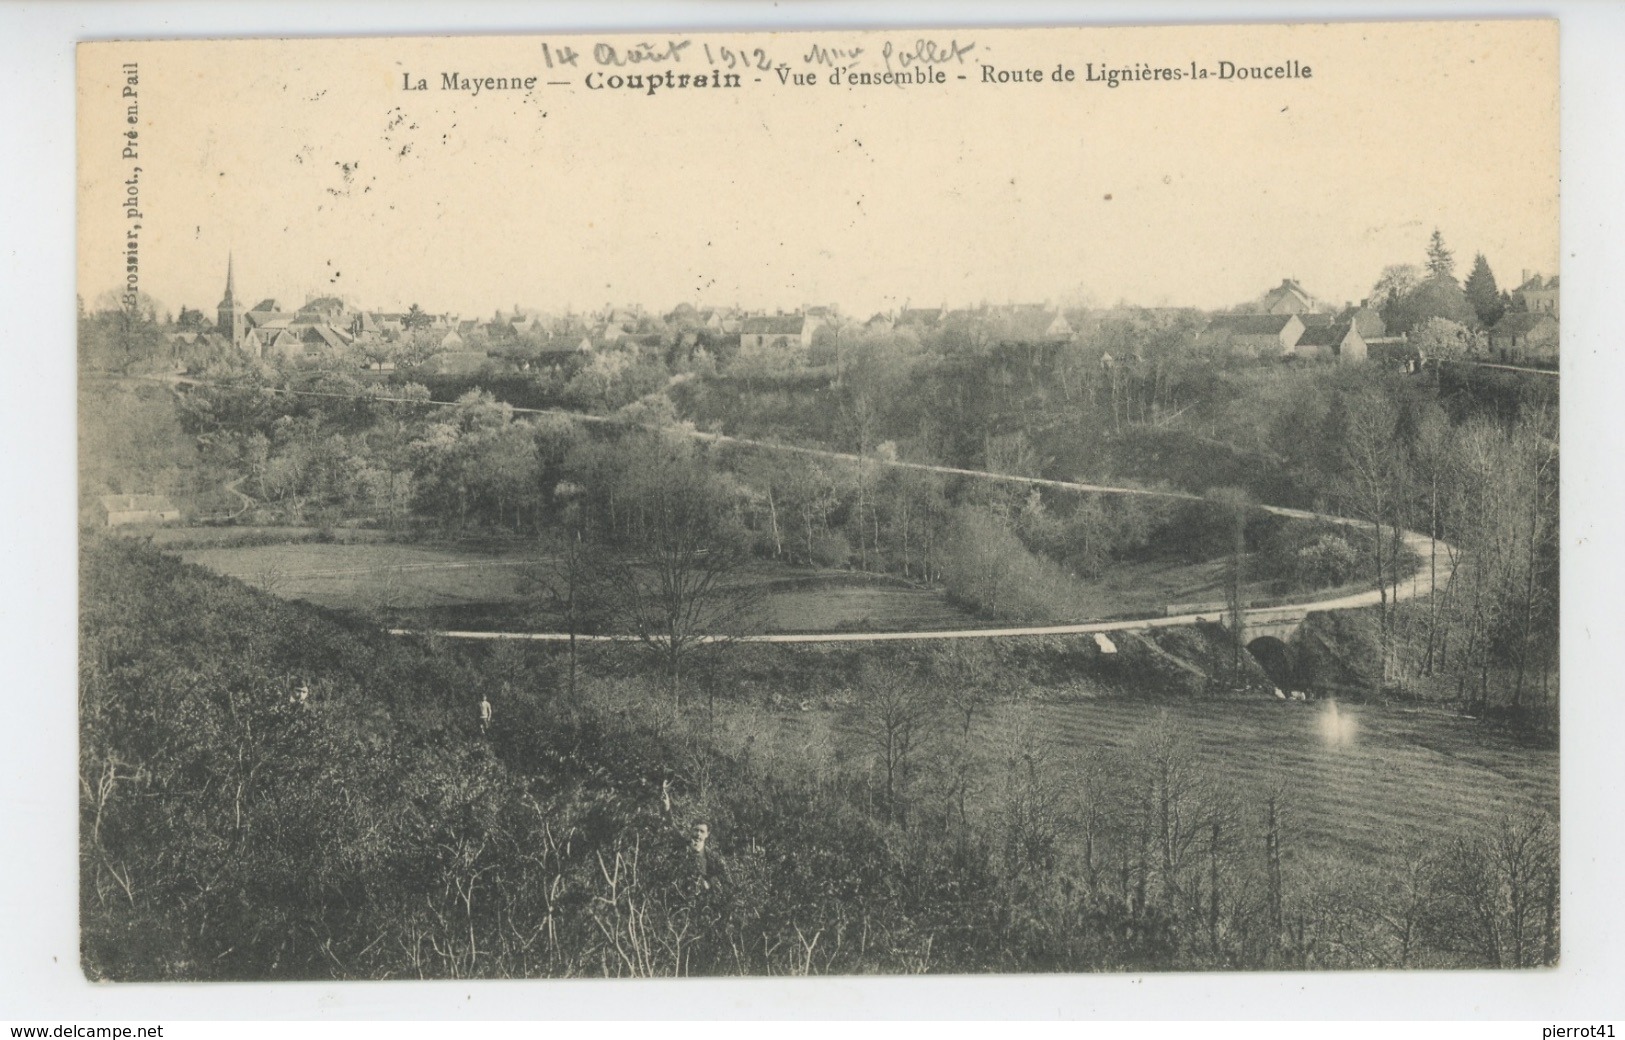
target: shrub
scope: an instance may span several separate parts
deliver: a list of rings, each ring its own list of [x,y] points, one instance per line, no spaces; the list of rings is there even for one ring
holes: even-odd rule
[[[1316,539],[1313,543],[1298,550],[1295,555],[1293,577],[1299,588],[1316,588],[1342,585],[1357,576],[1360,563],[1359,553],[1341,535],[1327,534]]]
[[[825,530],[816,534],[812,541],[811,562],[819,566],[830,567],[843,567],[849,564],[852,553],[850,544],[846,536],[838,530]]]

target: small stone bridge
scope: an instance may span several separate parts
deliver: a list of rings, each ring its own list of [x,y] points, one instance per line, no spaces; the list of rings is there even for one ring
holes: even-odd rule
[[[1284,643],[1290,641],[1309,614],[1316,609],[1313,605],[1252,606],[1243,609],[1243,629],[1249,640],[1264,637],[1273,637]],[[1229,627],[1232,621],[1231,611],[1226,605],[1215,603],[1199,604],[1175,604],[1166,608],[1167,616],[1175,618],[1192,618],[1197,622],[1217,623]]]

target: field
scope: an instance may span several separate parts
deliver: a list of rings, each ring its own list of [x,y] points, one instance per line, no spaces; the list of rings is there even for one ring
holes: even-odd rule
[[[1162,559],[1161,560],[1113,563],[1096,582],[1079,582],[1081,601],[1087,608],[1087,620],[1160,615],[1171,605],[1209,604],[1222,605],[1225,601],[1229,561],[1215,560],[1201,562]],[[1302,602],[1365,590],[1370,584],[1358,583],[1343,587],[1296,593],[1289,596],[1277,595],[1268,582],[1248,581],[1243,584],[1242,600],[1253,605],[1291,601]]]
[[[183,550],[181,558],[286,598],[303,600],[322,606],[351,610],[397,609],[514,602],[519,598],[518,583],[520,568],[535,559],[517,553],[487,554],[417,545],[296,543]]]
[[[348,544],[388,542],[390,532],[368,528],[329,528],[286,526],[229,525],[225,526],[157,527],[147,533],[155,547],[175,550],[303,543],[327,543]]]
[[[483,552],[467,548],[385,543],[365,544],[296,543],[284,544],[192,548],[179,551],[183,559],[281,596],[341,610],[386,612],[403,622],[442,627],[518,630],[534,627],[523,606],[525,570],[548,566],[545,558],[516,549]],[[842,571],[812,572],[763,563],[748,570],[747,579],[767,588],[763,622],[766,632],[786,632],[843,629],[926,629],[964,626],[969,616],[949,604],[940,591],[922,589],[899,581],[855,575]]]
[[[512,630],[533,629],[537,623],[523,608],[524,570],[547,567],[546,559],[517,547],[484,550],[461,545],[400,544],[379,540],[377,531],[340,531],[333,541],[316,541],[316,529],[221,528],[157,531],[159,544],[173,545],[184,559],[278,595],[337,609],[388,613],[404,623],[437,627]],[[839,570],[812,571],[763,561],[749,568],[745,579],[767,589],[763,631],[780,632],[925,630],[962,627],[975,618],[949,602],[942,592],[895,579]],[[1163,561],[1118,563],[1097,581],[1077,583],[1081,615],[1046,619],[1056,623],[1160,615],[1169,604],[1223,603],[1225,563]],[[1263,601],[1270,593],[1263,585],[1248,585],[1243,596],[1251,602]],[[278,544],[252,544],[277,541],[278,530],[290,539]]]
[[[1494,824],[1503,813],[1558,809],[1558,751],[1521,746],[1470,719],[1436,710],[1409,710],[1388,705],[1229,700],[1148,702],[1123,696],[1086,699],[1027,699],[995,709],[975,731],[975,741],[985,749],[986,769],[996,769],[1018,734],[1034,735],[1048,757],[1048,769],[1060,775],[1093,749],[1123,749],[1165,709],[1191,738],[1202,767],[1232,794],[1255,804],[1261,793],[1280,791],[1292,855],[1325,856],[1347,863],[1396,868],[1406,844]],[[817,748],[836,758],[862,758],[870,748],[854,721],[842,711],[828,709],[771,714],[767,720],[784,749]],[[1082,796],[1065,787],[1061,795],[1076,800]]]

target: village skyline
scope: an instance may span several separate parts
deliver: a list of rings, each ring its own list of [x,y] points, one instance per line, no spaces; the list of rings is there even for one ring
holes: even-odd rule
[[[1362,289],[1343,294],[1317,292],[1313,285],[1287,272],[1255,282],[1250,295],[1208,304],[1162,297],[1155,300],[1104,299],[1081,289],[1068,294],[1041,296],[1010,294],[1004,298],[902,297],[887,293],[875,307],[849,306],[842,300],[805,298],[743,302],[714,296],[665,300],[628,296],[578,303],[519,297],[509,301],[493,300],[473,309],[440,307],[422,299],[372,301],[353,292],[315,285],[291,291],[263,292],[246,279],[236,301],[245,309],[297,311],[321,300],[339,300],[347,311],[403,316],[415,308],[437,320],[600,317],[620,311],[664,317],[684,308],[702,312],[720,312],[745,316],[784,315],[818,312],[847,321],[862,321],[914,309],[968,310],[1042,306],[1056,310],[1189,310],[1212,313],[1247,310],[1281,287],[1290,285],[1306,298],[1306,310],[1333,312],[1350,308],[1381,305],[1372,292],[1391,268],[1408,266],[1420,272],[1426,269],[1425,251],[1419,250],[1414,262],[1393,257],[1374,272]],[[142,293],[156,320],[174,322],[186,309],[212,314],[218,291],[196,286],[186,297],[170,300]],[[1516,276],[1487,257],[1498,290],[1512,292],[1528,287],[1530,279],[1557,278],[1557,268],[1519,268]],[[1459,268],[1452,277],[1460,284],[1482,251],[1451,251]],[[107,310],[120,294],[108,289],[93,300],[80,299],[88,310]],[[226,265],[232,277],[240,265],[235,253],[227,252]],[[1276,271],[1284,272],[1293,266],[1277,264]]]
[[[552,311],[518,303],[477,316],[428,310],[415,303],[405,310],[374,308],[342,295],[307,293],[300,303],[238,290],[234,256],[227,259],[223,296],[213,310],[185,305],[175,312],[150,298],[140,301],[140,313],[169,345],[160,352],[174,364],[200,363],[203,358],[347,363],[381,370],[427,363],[425,374],[492,372],[505,365],[575,364],[602,351],[655,349],[700,358],[773,357],[798,364],[839,363],[841,344],[901,332],[950,350],[981,343],[1036,347],[1079,345],[1102,323],[1130,316],[1183,330],[1173,340],[1203,353],[1356,362],[1375,357],[1410,368],[1447,355],[1555,366],[1561,314],[1559,276],[1524,270],[1516,282],[1499,283],[1483,254],[1475,255],[1468,274],[1458,280],[1454,253],[1436,229],[1429,242],[1427,266],[1388,264],[1367,297],[1340,303],[1316,296],[1290,277],[1249,299],[1222,309],[1069,306],[1051,301],[896,307],[868,315],[844,313],[838,305],[810,304],[769,310],[681,303],[670,309],[610,304],[590,310]],[[113,296],[83,318],[105,323]]]

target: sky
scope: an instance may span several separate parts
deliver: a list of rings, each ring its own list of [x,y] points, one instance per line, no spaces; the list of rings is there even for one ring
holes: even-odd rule
[[[90,304],[124,282],[128,229],[138,228],[139,288],[165,305],[214,309],[232,255],[239,299],[296,305],[313,293],[339,294],[357,305],[481,316],[518,305],[556,311],[635,303],[661,312],[681,302],[774,309],[833,302],[854,316],[897,307],[1013,302],[1228,306],[1256,297],[1289,276],[1329,303],[1361,300],[1387,263],[1421,263],[1435,226],[1456,253],[1460,277],[1481,251],[1507,288],[1526,270],[1555,272],[1558,258],[1557,35],[1554,23],[1507,22],[779,34],[98,43],[79,47],[80,294]],[[707,72],[711,55],[761,49],[769,64],[816,75],[815,85],[780,84],[777,72],[744,68],[740,90],[587,90],[586,73]],[[830,60],[872,73],[897,68],[923,37],[937,47],[945,84],[832,86],[829,65],[805,60],[815,47],[863,51]],[[1209,81],[1089,83],[1090,67],[1207,68]],[[443,75],[538,77],[535,89],[479,92],[440,89]],[[1310,67],[1311,76],[1267,81],[1218,80],[1219,64]],[[128,113],[123,63],[136,64],[137,158],[122,156]],[[686,40],[675,63],[602,65],[595,52],[625,60],[645,41],[658,53]],[[1041,82],[986,83],[983,68],[1040,71]],[[576,67],[547,67],[542,44],[580,53]],[[138,175],[139,220],[125,215],[126,181]]]

